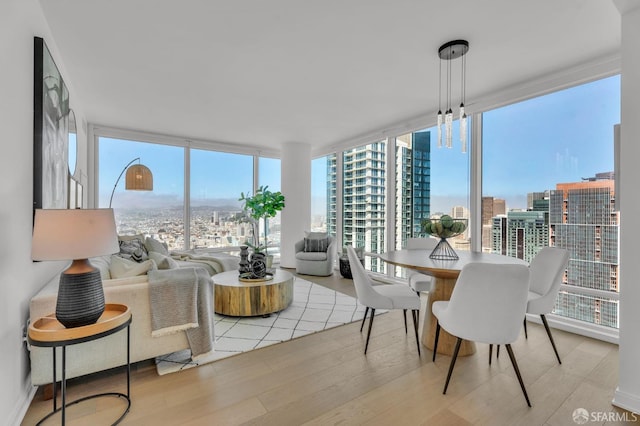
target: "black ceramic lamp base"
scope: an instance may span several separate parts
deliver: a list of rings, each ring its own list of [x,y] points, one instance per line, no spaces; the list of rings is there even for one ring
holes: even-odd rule
[[[78,327],[96,323],[104,311],[105,305],[105,300],[101,277],[98,268],[88,272],[68,274],[64,272],[61,274],[60,279],[56,309],[56,317],[65,327],[70,328]]]

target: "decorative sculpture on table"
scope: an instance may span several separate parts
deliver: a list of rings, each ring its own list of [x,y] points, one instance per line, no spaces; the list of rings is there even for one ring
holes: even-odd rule
[[[239,274],[245,274],[249,272],[251,272],[251,266],[248,259],[249,254],[248,251],[248,246],[244,245],[240,247],[240,255],[239,270]]]
[[[422,223],[422,232],[440,238],[440,241],[429,256],[431,259],[448,260],[457,260],[458,256],[448,242],[447,238],[455,237],[463,233],[467,227],[467,219],[455,219],[448,215],[444,215],[437,219],[425,219]]]
[[[259,251],[251,254],[250,264],[251,266],[251,274],[250,279],[261,279],[265,278],[267,274],[266,259],[265,254]]]

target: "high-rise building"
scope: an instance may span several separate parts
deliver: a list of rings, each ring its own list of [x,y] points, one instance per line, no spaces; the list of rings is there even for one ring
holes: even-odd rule
[[[351,244],[357,247],[363,247],[365,252],[378,253],[385,250],[386,166],[386,141],[380,141],[343,152],[343,244]],[[404,247],[406,239],[420,234],[422,220],[429,217],[430,211],[430,132],[416,132],[396,138],[395,211],[396,248]],[[328,158],[327,162],[328,186],[327,228],[330,233],[337,233],[336,206],[336,182],[337,172],[335,159]],[[378,259],[366,257],[366,266],[374,271],[378,270]]]
[[[492,252],[493,243],[492,242],[493,236],[492,231],[493,219],[494,217],[506,214],[506,203],[504,199],[500,199],[489,196],[484,196],[481,201],[482,205],[482,245],[483,251]]]
[[[380,141],[343,152],[343,227],[342,231],[343,243],[364,248],[365,252],[378,253],[385,250],[385,214],[386,198],[385,185],[386,163],[386,141]],[[366,257],[366,266],[374,271],[380,270],[378,258]],[[335,186],[335,178],[331,186]]]
[[[537,210],[536,205],[540,206],[540,200],[548,200],[549,196],[549,190],[544,192],[532,192],[527,194],[527,210]]]
[[[413,233],[407,237],[418,236],[421,232],[421,225],[423,220],[429,218],[431,209],[430,200],[430,189],[431,167],[430,150],[431,146],[430,139],[430,132],[417,132],[412,134],[413,140],[412,147],[412,164],[413,168],[412,179],[412,184],[413,190],[411,191],[413,198],[412,203]]]
[[[399,250],[405,246],[407,235],[410,236],[413,228],[412,205],[412,198],[413,162],[413,134],[406,134],[396,138],[396,140],[395,189],[396,210],[395,215],[395,238],[394,247]]]
[[[557,184],[556,190],[550,192],[550,211],[551,245],[568,249],[571,253],[566,280],[568,285],[615,293],[619,291],[618,280],[619,255],[618,251],[619,229],[618,213],[614,209],[614,182],[608,173],[585,179],[581,182]],[[605,297],[580,294],[562,290],[559,295],[555,309],[557,314],[611,327],[618,327],[618,300]]]
[[[492,252],[522,259],[528,262],[532,260],[541,248],[549,245],[549,233],[548,214],[544,211],[510,211],[506,215],[501,215],[493,218],[492,237]]]

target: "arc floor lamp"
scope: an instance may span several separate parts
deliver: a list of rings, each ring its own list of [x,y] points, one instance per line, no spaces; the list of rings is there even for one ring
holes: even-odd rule
[[[126,170],[125,185],[125,190],[138,190],[149,191],[153,190],[153,176],[149,168],[140,163],[140,156],[130,161],[123,169],[115,183],[110,197],[109,208],[111,208],[113,197],[117,186]],[[139,164],[132,164],[137,160]]]

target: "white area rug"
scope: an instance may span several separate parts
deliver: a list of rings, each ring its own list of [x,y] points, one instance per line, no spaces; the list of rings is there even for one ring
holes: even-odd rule
[[[193,362],[189,350],[182,351],[156,358],[157,374],[162,375],[194,367],[244,352],[282,342],[363,319],[365,307],[359,304],[356,299],[295,276],[293,303],[286,309],[266,317],[231,317],[214,314],[215,320],[214,328],[216,339],[213,353],[210,357]],[[382,309],[375,313],[383,313]]]

